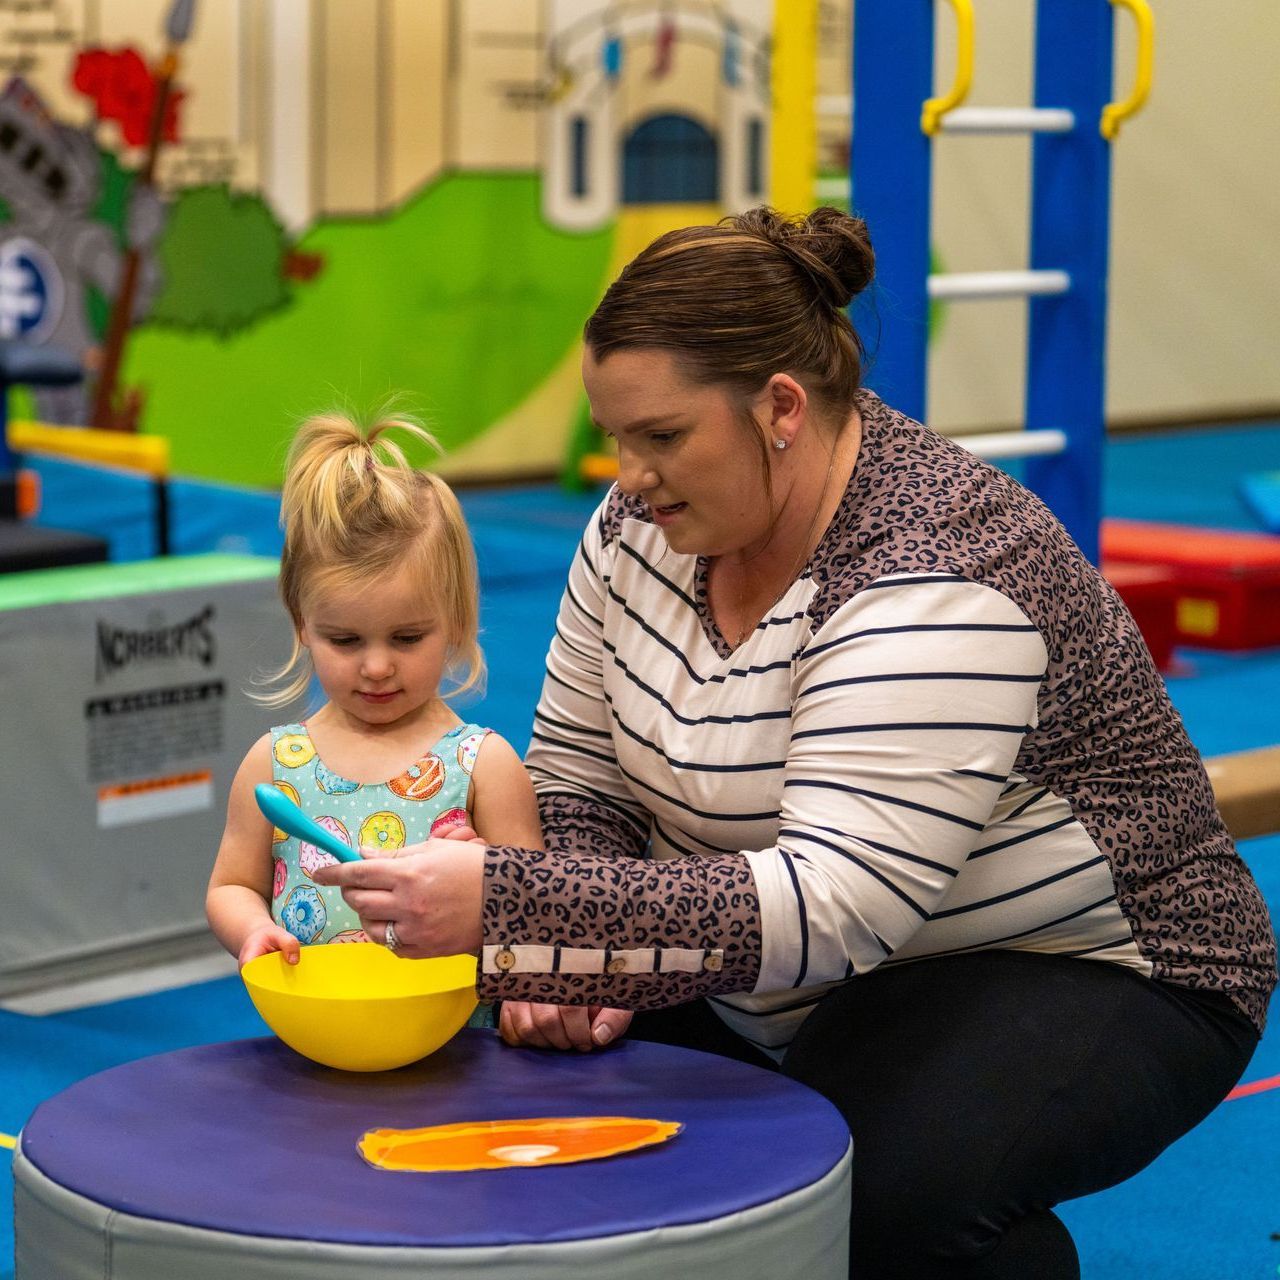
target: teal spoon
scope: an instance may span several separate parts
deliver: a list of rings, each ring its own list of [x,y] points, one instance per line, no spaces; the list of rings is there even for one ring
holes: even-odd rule
[[[275,786],[268,784],[258,784],[255,788],[255,796],[258,806],[265,817],[277,827],[291,835],[311,843],[329,853],[341,862],[361,861],[361,855],[311,819],[291,800]]]

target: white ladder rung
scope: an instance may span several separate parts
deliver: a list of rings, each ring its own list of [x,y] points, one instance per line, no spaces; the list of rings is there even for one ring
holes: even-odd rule
[[[815,100],[815,108],[818,115],[825,116],[840,116],[849,117],[852,113],[853,101],[851,95],[818,95]]]
[[[848,199],[851,191],[850,180],[849,176],[818,179],[815,183],[815,194],[820,199]]]
[[[1075,128],[1075,116],[1071,110],[1048,108],[994,107],[957,108],[941,117],[940,126],[943,131],[957,133],[1067,133]]]
[[[1015,430],[992,433],[954,436],[953,440],[983,459],[1010,458],[1050,455],[1064,452],[1067,446],[1067,436],[1064,431],[1055,429]]]
[[[930,274],[927,279],[927,290],[929,298],[952,300],[1062,294],[1070,289],[1071,281],[1068,273],[1060,270],[1020,270],[966,273]]]

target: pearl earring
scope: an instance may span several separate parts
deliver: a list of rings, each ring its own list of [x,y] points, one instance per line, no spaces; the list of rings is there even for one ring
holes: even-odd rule
[[[778,450],[784,450],[787,446],[787,442],[782,439],[775,439],[774,444],[774,448]]]

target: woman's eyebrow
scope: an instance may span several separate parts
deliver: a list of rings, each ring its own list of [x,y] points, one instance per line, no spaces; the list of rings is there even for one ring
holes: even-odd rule
[[[679,411],[640,419],[626,425],[617,432],[612,431],[592,417],[591,421],[598,429],[609,435],[626,434],[652,427],[672,423],[681,417]]]

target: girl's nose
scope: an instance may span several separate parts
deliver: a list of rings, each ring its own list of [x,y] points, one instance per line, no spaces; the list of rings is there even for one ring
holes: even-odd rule
[[[394,664],[391,654],[386,650],[379,647],[371,647],[365,652],[361,666],[363,677],[373,680],[381,680],[386,678],[394,672]]]

